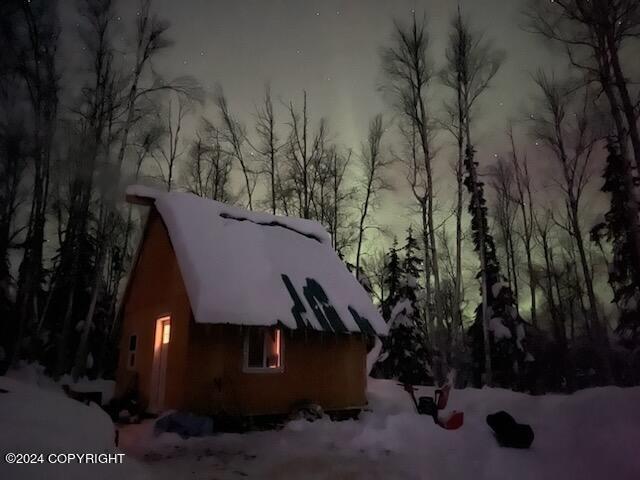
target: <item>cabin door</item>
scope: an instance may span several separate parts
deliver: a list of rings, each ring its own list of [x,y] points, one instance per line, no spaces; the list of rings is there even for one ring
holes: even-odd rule
[[[159,412],[163,410],[165,406],[166,380],[166,374],[168,354],[171,334],[171,322],[170,317],[166,316],[157,319],[155,329],[153,369],[151,382],[149,409],[152,412]]]

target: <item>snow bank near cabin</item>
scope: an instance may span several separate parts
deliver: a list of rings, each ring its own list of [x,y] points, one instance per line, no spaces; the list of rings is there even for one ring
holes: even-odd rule
[[[8,371],[6,377],[34,385],[47,390],[63,394],[62,385],[68,385],[73,392],[100,392],[102,396],[102,404],[106,406],[112,398],[115,390],[115,380],[99,379],[91,380],[86,377],[82,377],[76,383],[70,375],[66,374],[56,381],[45,373],[45,367],[35,363],[21,363],[19,366]]]
[[[637,453],[640,442],[640,388],[623,389],[612,387],[585,390],[570,396],[554,395],[535,397],[498,389],[477,389],[454,390],[448,407],[465,411],[465,424],[458,431],[447,431],[434,425],[430,417],[416,415],[409,396],[393,381],[369,379],[370,412],[363,413],[359,421],[333,422],[326,420],[309,423],[303,420],[289,423],[283,430],[243,434],[225,434],[212,437],[183,440],[173,433],[153,437],[151,422],[125,428],[122,435],[122,449],[132,455],[144,459],[155,479],[198,478],[236,479],[243,477],[266,479],[428,479],[520,480],[595,479],[637,480],[640,476],[640,458]],[[499,447],[485,421],[486,415],[502,409],[512,413],[517,420],[532,424],[536,437],[531,450],[504,449]],[[432,394],[434,389],[424,387],[421,394]]]
[[[88,479],[97,480],[118,477],[129,479],[146,478],[143,468],[133,459],[125,459],[122,465],[110,464],[34,464],[30,465],[5,463],[4,458],[7,453],[42,453],[46,456],[51,453],[120,453],[114,446],[115,428],[107,414],[96,405],[87,406],[54,391],[49,391],[30,384],[6,377],[0,377],[0,478],[16,480],[29,479]]]
[[[349,306],[368,320],[378,334],[386,334],[387,326],[366,292],[332,249],[329,234],[316,222],[249,211],[186,193],[149,191],[146,187],[132,186],[126,193],[154,198],[156,207],[167,227],[187,291],[196,321],[203,323],[226,323],[246,325],[272,325],[279,321],[290,328],[298,328],[292,313],[294,302],[282,278],[283,274],[287,276],[306,310],[304,317],[312,327],[318,330],[323,329],[313,313],[303,291],[308,279],[313,279],[319,283],[347,329],[356,332],[361,330],[349,310]]]

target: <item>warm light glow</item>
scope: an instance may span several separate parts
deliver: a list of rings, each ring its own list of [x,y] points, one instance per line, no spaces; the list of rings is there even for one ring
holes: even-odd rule
[[[245,335],[244,354],[244,367],[248,371],[278,371],[282,370],[283,360],[282,352],[283,346],[282,330],[278,328],[256,328],[251,330]]]
[[[266,368],[275,369],[279,368],[281,365],[281,336],[281,330],[277,328],[271,331],[265,331],[264,340],[265,338],[265,359],[264,363]]]
[[[168,344],[170,339],[170,323],[167,322],[163,324],[162,343],[164,344]]]
[[[268,367],[273,368],[279,368],[280,366],[281,348],[280,350],[281,344],[281,339],[280,337],[281,333],[280,329],[276,329],[275,332],[275,342],[276,360],[275,365],[271,365]]]

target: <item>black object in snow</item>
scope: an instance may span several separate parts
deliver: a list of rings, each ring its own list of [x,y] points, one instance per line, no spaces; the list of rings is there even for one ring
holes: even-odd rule
[[[525,449],[530,447],[534,439],[534,433],[530,425],[524,424],[518,424],[511,415],[504,411],[500,411],[486,416],[486,422],[492,429],[500,446],[504,447]]]

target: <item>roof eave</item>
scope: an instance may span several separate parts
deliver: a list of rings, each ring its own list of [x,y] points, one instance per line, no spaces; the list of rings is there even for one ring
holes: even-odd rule
[[[130,204],[140,205],[145,206],[151,206],[155,204],[155,199],[151,197],[142,196],[138,195],[126,194],[126,202]]]

